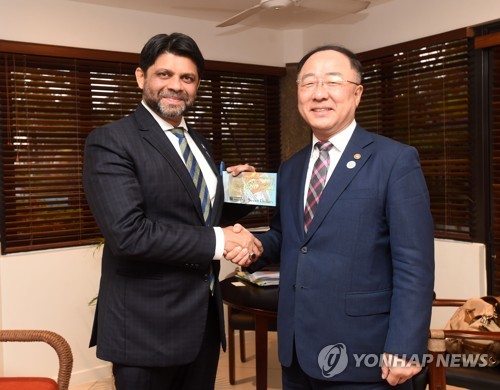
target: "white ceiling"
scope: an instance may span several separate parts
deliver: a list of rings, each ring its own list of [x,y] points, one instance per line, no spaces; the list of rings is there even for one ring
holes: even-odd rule
[[[338,12],[339,3],[344,8],[362,0],[301,0],[299,7],[291,6],[277,11],[272,9],[261,9],[256,13],[240,22],[239,25],[277,29],[281,30],[288,29],[300,29],[319,24],[354,23],[365,18],[371,7],[390,1],[402,1],[400,0],[371,0],[367,9],[355,14],[345,16]],[[242,11],[259,4],[259,0],[132,0],[69,0],[83,3],[87,3],[119,8],[129,9],[204,20],[214,22],[214,26]],[[220,27],[229,29],[232,27]]]

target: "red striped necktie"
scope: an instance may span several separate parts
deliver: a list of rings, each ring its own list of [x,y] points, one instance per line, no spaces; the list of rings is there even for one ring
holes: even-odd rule
[[[319,155],[314,164],[309,185],[304,212],[304,231],[307,233],[309,227],[313,219],[315,210],[319,202],[322,192],[325,187],[330,160],[329,152],[333,146],[329,141],[320,141],[315,144],[315,148],[319,149]]]

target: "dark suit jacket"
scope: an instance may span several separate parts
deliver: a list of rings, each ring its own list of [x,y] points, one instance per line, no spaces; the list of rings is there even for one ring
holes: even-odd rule
[[[303,229],[304,187],[311,146],[305,148],[280,166],[278,185],[278,208],[269,232],[259,237],[264,245],[264,259],[281,258],[278,321],[279,357],[283,366],[290,366],[292,359],[294,342],[300,366],[311,376],[323,380],[354,381],[380,381],[380,367],[356,367],[354,355],[390,353],[412,355],[426,352],[433,292],[434,272],[433,222],[431,217],[427,187],[421,170],[417,152],[414,148],[368,132],[358,126],[324,190],[312,223],[306,235]],[[345,344],[348,360],[347,368],[333,377],[325,377],[320,352],[325,348],[340,343]]]
[[[98,304],[91,345],[97,344],[97,355],[100,359],[128,365],[145,366],[164,366],[179,365],[191,362],[198,355],[206,323],[209,294],[209,267],[215,251],[215,234],[212,227],[205,226],[198,194],[182,160],[152,115],[140,104],[133,114],[118,121],[94,130],[86,140],[84,172],[84,187],[89,205],[105,239]],[[217,167],[209,152],[210,148],[206,140],[198,133],[189,131],[219,179],[213,210],[213,226],[219,226],[223,214],[228,217],[226,222],[232,222],[248,212],[248,208],[229,207],[223,211],[223,190]],[[214,290],[219,312],[221,340],[225,348],[222,304],[218,282]],[[213,262],[217,275],[220,267],[219,262]]]

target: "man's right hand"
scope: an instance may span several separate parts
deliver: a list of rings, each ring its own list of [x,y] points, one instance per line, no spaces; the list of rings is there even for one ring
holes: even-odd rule
[[[224,255],[226,259],[238,265],[246,267],[253,263],[261,256],[263,249],[261,242],[240,224],[233,225],[235,226],[223,228],[225,244],[224,249]]]

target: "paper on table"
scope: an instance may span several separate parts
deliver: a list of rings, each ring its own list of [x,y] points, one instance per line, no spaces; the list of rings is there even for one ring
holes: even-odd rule
[[[260,286],[272,286],[279,285],[279,271],[258,271],[253,273],[249,273],[244,271],[239,271],[241,272],[237,272],[235,276],[240,279],[251,283]]]

